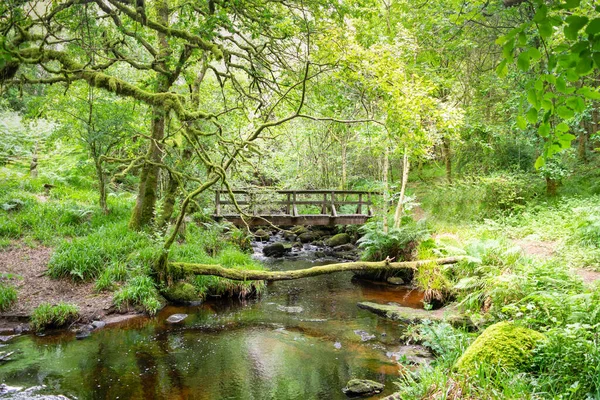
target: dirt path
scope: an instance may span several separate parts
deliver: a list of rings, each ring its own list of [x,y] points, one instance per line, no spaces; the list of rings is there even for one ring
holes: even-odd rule
[[[82,320],[101,319],[108,313],[112,303],[112,293],[95,293],[93,283],[77,284],[65,279],[57,280],[51,279],[44,275],[52,252],[52,248],[42,247],[30,248],[24,245],[17,244],[0,251],[0,274],[13,274],[8,280],[18,289],[18,299],[16,304],[9,310],[0,314],[0,324],[13,320],[23,320],[30,315],[34,308],[44,302],[55,304],[62,301],[79,306]]]

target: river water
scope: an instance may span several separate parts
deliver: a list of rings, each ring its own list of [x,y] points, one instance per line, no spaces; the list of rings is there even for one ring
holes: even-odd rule
[[[385,394],[393,393],[398,375],[398,365],[394,354],[400,347],[401,326],[356,307],[359,301],[394,302],[417,308],[422,306],[420,294],[403,288],[352,279],[352,273],[339,273],[292,281],[271,283],[261,299],[248,301],[212,299],[198,306],[165,308],[155,317],[132,320],[96,331],[85,340],[75,340],[73,333],[67,332],[41,337],[25,335],[12,341],[2,350],[15,351],[14,360],[0,366],[0,382],[10,386],[27,387],[45,385],[43,393],[61,394],[70,398],[89,399],[345,399],[342,389],[350,378],[371,379],[385,384]],[[273,270],[296,269],[327,263],[304,260],[266,261],[267,266]],[[176,312],[190,315],[177,326],[166,323],[166,318]]]

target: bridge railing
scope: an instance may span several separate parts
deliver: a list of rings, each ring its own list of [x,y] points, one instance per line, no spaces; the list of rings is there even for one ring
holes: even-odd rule
[[[293,217],[308,214],[315,215],[315,209],[318,215],[326,215],[334,217],[341,215],[360,215],[373,216],[373,196],[379,194],[375,192],[348,190],[278,190],[274,191],[262,190],[233,190],[232,193],[238,206],[246,213],[253,216],[268,215],[285,215]],[[216,217],[239,214],[227,190],[217,190],[215,194],[215,213]]]

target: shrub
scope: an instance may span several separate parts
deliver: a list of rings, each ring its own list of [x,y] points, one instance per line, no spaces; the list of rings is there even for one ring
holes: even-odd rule
[[[62,327],[72,322],[76,321],[79,316],[79,308],[75,305],[74,305],[61,302],[56,305],[52,305],[48,303],[42,303],[36,308],[34,310],[30,318],[31,327],[35,331],[41,331],[47,328],[55,328]]]
[[[120,309],[131,307],[140,306],[151,315],[154,315],[161,308],[161,304],[158,292],[152,279],[148,276],[140,275],[129,280],[123,288],[116,292],[113,301],[117,308]]]
[[[534,362],[537,371],[539,388],[542,392],[547,393],[553,398],[589,399],[596,398],[600,395],[600,344],[599,340],[600,330],[600,325],[578,324],[569,325],[563,329],[553,329],[547,333],[548,339],[538,347],[534,353]]]
[[[5,311],[9,309],[17,300],[17,292],[15,288],[4,283],[0,282],[0,311]]]
[[[359,246],[363,250],[362,259],[368,261],[381,261],[388,257],[398,261],[410,260],[419,241],[427,237],[428,231],[424,221],[414,222],[410,221],[399,228],[391,228],[385,233],[380,222],[369,222],[364,225],[362,229],[365,235],[358,240]]]

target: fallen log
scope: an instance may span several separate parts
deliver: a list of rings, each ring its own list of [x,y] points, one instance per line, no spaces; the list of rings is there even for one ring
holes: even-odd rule
[[[339,272],[355,272],[366,271],[370,272],[381,271],[406,270],[407,269],[416,270],[419,266],[431,263],[440,265],[453,264],[463,260],[478,261],[472,257],[466,256],[456,256],[429,260],[423,260],[403,262],[392,262],[388,260],[377,262],[362,262],[364,261],[332,264],[297,270],[283,271],[247,270],[241,270],[226,268],[219,265],[200,264],[177,262],[168,262],[168,273],[174,275],[210,275],[240,281],[254,280],[277,281],[298,279]]]

